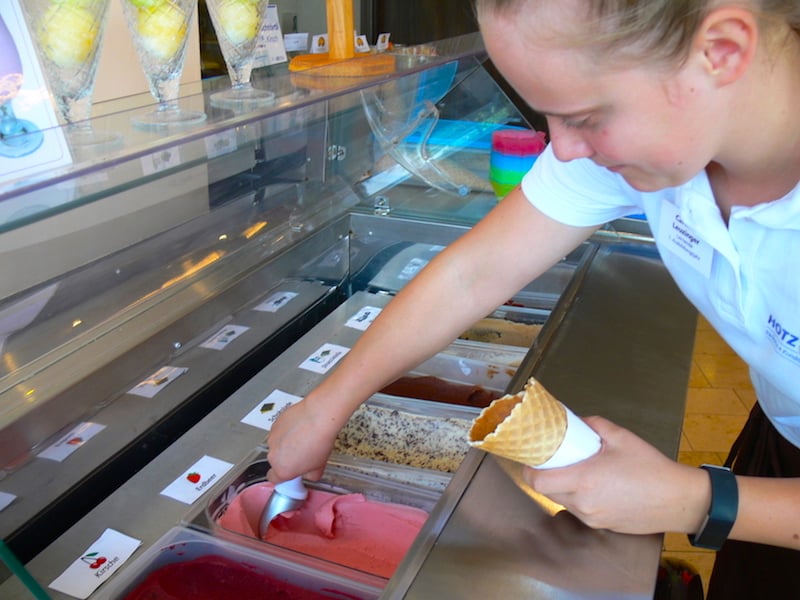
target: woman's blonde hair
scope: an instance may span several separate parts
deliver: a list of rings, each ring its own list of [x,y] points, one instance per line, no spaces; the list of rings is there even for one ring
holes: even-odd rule
[[[590,46],[601,54],[628,57],[634,60],[651,59],[670,64],[680,64],[688,55],[692,40],[700,24],[711,9],[723,3],[723,0],[585,0],[587,29],[582,29],[580,39],[565,39],[569,44]],[[800,32],[800,3],[796,0],[734,0],[730,3],[748,6],[759,15],[762,23],[787,25],[796,32]],[[562,0],[475,0],[476,12],[479,18],[483,14],[508,14],[542,2],[558,2]]]

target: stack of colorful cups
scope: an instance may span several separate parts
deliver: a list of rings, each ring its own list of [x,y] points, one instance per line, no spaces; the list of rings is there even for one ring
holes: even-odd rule
[[[490,158],[490,170],[489,179],[497,197],[501,199],[517,186],[546,146],[546,133],[532,130],[507,128],[494,131],[492,135],[492,146]]]

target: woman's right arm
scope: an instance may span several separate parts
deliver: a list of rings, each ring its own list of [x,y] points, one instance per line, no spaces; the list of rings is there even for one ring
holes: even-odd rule
[[[299,475],[315,478],[321,474],[339,431],[359,405],[384,386],[410,370],[449,344],[476,321],[484,317],[557,262],[588,237],[596,227],[575,228],[554,221],[532,206],[517,188],[474,227],[440,253],[390,302],[334,370],[302,401],[286,410],[274,424],[269,435],[270,480],[279,481]]]

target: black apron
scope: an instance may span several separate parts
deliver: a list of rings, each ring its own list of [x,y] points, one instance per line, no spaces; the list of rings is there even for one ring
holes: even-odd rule
[[[728,540],[717,554],[708,589],[707,600],[767,600],[800,599],[800,551],[755,543]],[[777,477],[800,477],[800,449],[784,439],[775,429],[757,402],[744,427],[732,447],[726,463],[737,474],[748,476]]]

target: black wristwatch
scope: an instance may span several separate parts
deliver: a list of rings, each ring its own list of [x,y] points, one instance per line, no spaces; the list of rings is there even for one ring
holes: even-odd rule
[[[696,534],[688,536],[690,543],[694,546],[715,550],[719,550],[727,538],[737,517],[738,507],[738,488],[735,476],[729,468],[705,464],[700,467],[708,472],[711,483],[711,502],[708,513],[699,530]]]

